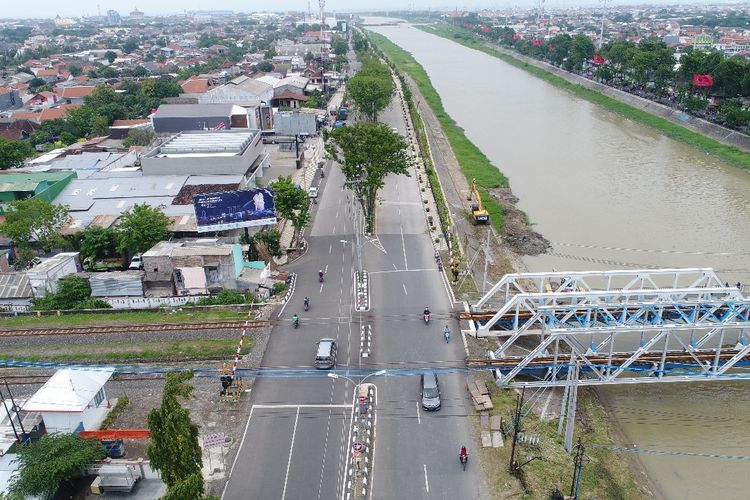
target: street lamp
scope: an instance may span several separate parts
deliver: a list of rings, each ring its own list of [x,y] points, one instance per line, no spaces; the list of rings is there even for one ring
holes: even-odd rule
[[[367,379],[374,376],[378,376],[386,374],[387,370],[380,370],[369,374],[362,378],[358,383],[352,379],[346,376],[331,372],[328,373],[327,376],[334,379],[344,379],[349,381],[355,384],[354,393],[353,397],[356,398],[359,393],[359,390],[361,386],[365,381]],[[364,410],[359,409],[363,412]]]

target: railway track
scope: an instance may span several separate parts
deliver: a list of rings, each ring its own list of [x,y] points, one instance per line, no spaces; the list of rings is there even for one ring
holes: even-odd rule
[[[75,327],[64,328],[54,327],[26,328],[6,328],[0,329],[0,337],[29,336],[74,335],[103,334],[115,334],[166,331],[203,330],[226,329],[242,328],[247,324],[247,328],[258,328],[270,326],[270,321],[264,320],[249,320],[247,321],[231,321],[188,323],[135,324],[131,325],[118,325]]]

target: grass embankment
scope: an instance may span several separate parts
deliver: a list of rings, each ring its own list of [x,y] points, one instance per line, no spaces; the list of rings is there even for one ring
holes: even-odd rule
[[[527,434],[536,434],[540,436],[539,446],[531,447],[523,444],[517,447],[516,459],[520,465],[534,457],[540,457],[522,467],[522,481],[526,490],[525,498],[548,498],[555,487],[559,487],[565,494],[569,493],[573,474],[573,457],[564,450],[563,437],[557,434],[558,419],[543,421],[532,411],[521,422],[522,431]],[[581,498],[632,499],[644,498],[635,482],[624,460],[614,452],[599,448],[586,448],[580,491]],[[575,438],[580,438],[584,445],[588,443],[606,445],[613,444],[605,415],[597,398],[591,390],[580,388],[578,396],[578,407]],[[497,471],[490,475],[490,492],[493,498],[502,498],[510,477],[508,471],[512,440],[508,437],[503,448],[487,448],[481,450],[483,461],[491,471]],[[512,413],[515,409],[517,393],[512,390],[498,388],[487,373],[485,380],[490,391],[494,407],[493,414],[502,416],[503,420],[512,421]],[[527,401],[534,394],[527,390],[526,395]]]
[[[475,178],[481,188],[482,201],[490,215],[490,220],[498,232],[502,231],[503,221],[503,213],[502,206],[488,195],[486,189],[509,186],[508,180],[502,173],[465,135],[463,130],[444,110],[440,96],[432,85],[426,71],[410,54],[391,42],[383,36],[368,30],[367,35],[377,47],[395,66],[399,71],[408,75],[416,84],[422,96],[433,111],[438,119],[449,142],[463,173],[469,182]]]
[[[237,339],[211,339],[209,340],[150,341],[136,343],[130,342],[116,342],[85,344],[59,344],[45,345],[36,351],[44,353],[28,355],[28,347],[4,349],[0,356],[0,360],[10,360],[34,362],[94,362],[98,361],[117,363],[139,361],[174,361],[194,359],[207,359],[219,357],[233,357],[238,343]],[[243,348],[242,354],[247,354],[254,343],[253,339],[246,339]]]
[[[39,316],[27,314],[13,317],[0,317],[0,323],[4,328],[68,327],[123,325],[202,322],[207,321],[222,321],[243,320],[247,318],[247,311],[193,309],[186,307],[179,311],[172,312],[164,311],[145,311],[94,313],[78,313],[55,316]]]
[[[569,91],[579,97],[633,120],[657,129],[665,135],[681,142],[692,145],[726,162],[750,170],[750,154],[737,148],[723,144],[709,137],[676,124],[669,120],[642,110],[579,84],[571,82],[542,68],[527,63],[490,46],[489,42],[478,37],[469,31],[444,24],[425,26],[416,26],[423,31],[443,37],[470,48],[475,49],[502,60],[558,87]]]

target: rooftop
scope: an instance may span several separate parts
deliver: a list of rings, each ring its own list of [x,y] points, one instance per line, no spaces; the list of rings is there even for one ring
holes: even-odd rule
[[[31,298],[33,294],[29,279],[25,273],[0,273],[0,298],[5,299],[16,299]]]
[[[143,257],[158,257],[167,256],[172,257],[202,255],[212,255],[216,256],[227,255],[232,255],[234,244],[223,244],[217,243],[215,239],[205,239],[207,240],[187,241],[164,241],[160,242],[143,254]]]
[[[69,259],[77,257],[80,254],[77,252],[61,252],[43,261],[39,264],[30,269],[30,272],[46,272],[69,260]]]
[[[217,116],[228,117],[232,115],[234,106],[230,103],[206,103],[204,104],[162,104],[153,116],[155,118],[203,118],[213,116]]]
[[[183,132],[176,135],[146,156],[153,157],[160,157],[180,155],[186,155],[195,156],[209,154],[241,155],[252,142],[259,132],[258,130],[236,129],[228,131],[195,131]],[[214,106],[228,106],[226,105],[210,105]]]
[[[99,391],[111,377],[114,372],[114,368],[104,367],[96,370],[80,370],[68,369],[58,370],[22,407],[22,411],[49,412],[81,412],[86,409]]]

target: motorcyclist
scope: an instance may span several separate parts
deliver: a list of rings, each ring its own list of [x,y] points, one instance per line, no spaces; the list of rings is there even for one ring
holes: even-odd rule
[[[428,307],[426,306],[424,309],[423,314],[424,316],[428,316],[430,315],[430,311]]]
[[[306,311],[309,307],[309,297],[305,296],[304,299],[304,307]]]
[[[319,270],[319,281],[322,282],[323,280],[324,274],[323,270]]]
[[[450,337],[450,333],[451,333],[448,325],[446,323],[446,325],[443,332],[444,337],[447,343],[448,342],[449,342]]]
[[[467,446],[461,446],[459,456],[461,461],[463,462],[463,461],[468,459],[468,453],[466,447]]]
[[[295,313],[292,317],[293,323],[295,328],[297,328],[299,324],[299,316]]]

